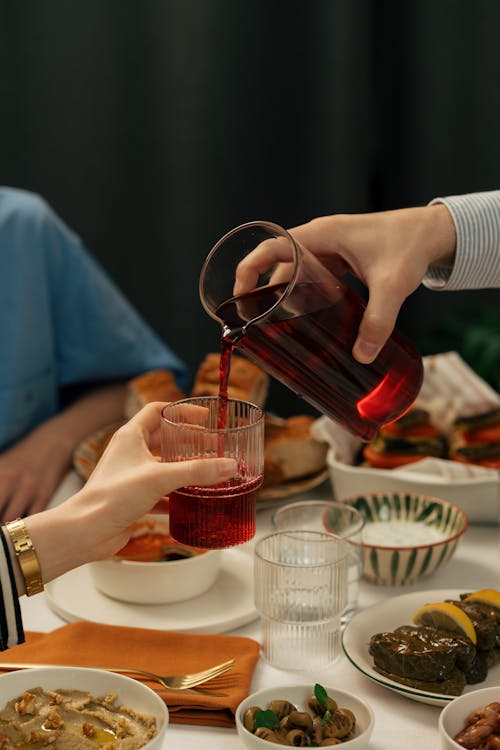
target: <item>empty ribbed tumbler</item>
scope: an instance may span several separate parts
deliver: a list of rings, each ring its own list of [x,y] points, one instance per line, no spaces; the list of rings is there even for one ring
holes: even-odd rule
[[[359,584],[362,573],[362,552],[363,530],[365,523],[365,518],[361,512],[352,506],[341,502],[317,500],[304,500],[288,504],[277,509],[274,513],[272,519],[272,525],[275,530],[280,531],[291,529],[328,532],[340,537],[348,543],[349,547],[348,578],[348,598],[346,608],[342,617],[342,624],[345,626],[357,609],[358,604]]]
[[[271,534],[258,541],[255,547],[255,602],[262,621],[262,654],[265,660],[275,667],[288,670],[315,671],[325,668],[336,660],[340,653],[341,616],[347,601],[347,578],[349,546],[341,539],[330,534],[315,531],[291,530]]]

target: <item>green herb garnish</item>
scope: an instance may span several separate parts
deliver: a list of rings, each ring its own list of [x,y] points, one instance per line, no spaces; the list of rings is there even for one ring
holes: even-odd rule
[[[332,714],[328,708],[328,696],[327,692],[323,686],[317,683],[316,683],[314,687],[314,694],[319,703],[325,710],[323,715],[321,724],[325,725],[330,718]]]
[[[316,683],[314,687],[314,694],[320,705],[326,709],[328,705],[328,696],[327,692],[323,686],[318,683]]]
[[[280,721],[276,715],[272,710],[268,709],[266,710],[262,710],[256,711],[254,718],[254,726],[253,733],[260,727],[265,727],[270,729],[274,729],[280,727]]]

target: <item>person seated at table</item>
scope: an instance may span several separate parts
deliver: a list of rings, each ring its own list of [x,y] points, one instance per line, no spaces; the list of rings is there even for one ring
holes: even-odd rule
[[[173,371],[180,384],[187,375],[185,366],[141,317],[85,248],[80,240],[39,196],[26,191],[0,187],[0,426],[0,520],[37,511],[45,507],[70,465],[72,454],[79,442],[98,428],[122,418],[126,381],[148,370],[162,368]]]
[[[179,487],[191,484],[208,486],[230,478],[237,472],[237,461],[227,458],[209,458],[168,463],[159,461],[155,456],[160,450],[160,416],[164,403],[154,402],[147,405],[115,433],[87,482],[81,490],[61,504],[21,520],[17,519],[0,527],[0,649],[6,649],[24,641],[24,635],[18,597],[26,592],[28,596],[41,592],[44,584],[68,571],[85,563],[110,557],[129,541],[132,523],[152,510],[163,498]],[[24,551],[16,554],[16,538]]]
[[[500,190],[495,190],[433,199],[429,205],[367,214],[323,216],[290,230],[291,235],[301,244],[318,257],[338,277],[349,270],[368,287],[369,298],[353,350],[354,358],[366,365],[374,360],[392,332],[403,301],[422,283],[432,290],[458,290],[500,287]],[[258,275],[268,269],[274,262],[287,259],[274,253],[284,246],[275,243],[264,243],[241,261],[238,267],[234,293],[241,294],[252,288]]]

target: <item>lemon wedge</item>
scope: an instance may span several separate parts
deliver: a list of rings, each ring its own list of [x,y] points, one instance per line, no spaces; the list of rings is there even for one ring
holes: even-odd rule
[[[500,609],[500,591],[492,589],[484,589],[472,593],[464,599],[466,601],[476,601],[484,603],[491,605]]]
[[[438,602],[424,605],[415,612],[412,619],[415,624],[420,625],[439,628],[454,633],[459,633],[466,636],[476,645],[477,639],[475,629],[471,620],[467,614],[454,604],[447,602]]]

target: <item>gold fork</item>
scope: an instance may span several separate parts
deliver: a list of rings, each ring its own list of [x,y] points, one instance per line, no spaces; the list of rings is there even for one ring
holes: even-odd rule
[[[165,676],[162,676],[152,672],[132,667],[109,667],[105,666],[93,667],[89,667],[89,665],[74,665],[31,663],[0,663],[0,669],[21,669],[43,667],[61,667],[68,666],[88,668],[94,668],[117,673],[132,674],[141,675],[157,681],[165,688],[171,690],[184,690],[193,688],[199,685],[225,673],[234,665],[234,658],[225,662],[195,673]]]

